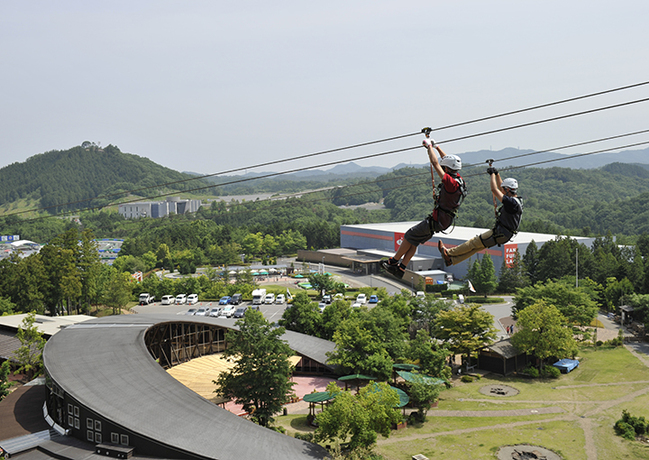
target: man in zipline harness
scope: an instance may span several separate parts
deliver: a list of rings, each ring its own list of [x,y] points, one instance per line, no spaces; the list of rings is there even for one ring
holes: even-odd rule
[[[517,196],[518,183],[516,179],[510,178],[502,180],[496,168],[490,167],[486,170],[490,175],[490,187],[494,197],[503,203],[497,212],[496,221],[494,228],[463,243],[447,250],[442,241],[438,241],[438,248],[447,266],[462,262],[481,250],[508,242],[517,232],[522,217],[522,201]]]
[[[419,223],[408,230],[405,234],[404,239],[395,255],[387,260],[381,261],[381,266],[390,273],[399,279],[403,278],[407,265],[417,250],[417,246],[429,240],[435,232],[443,231],[452,225],[458,209],[467,192],[465,183],[459,173],[462,165],[460,158],[454,155],[447,155],[442,150],[432,139],[426,138],[422,143],[427,150],[432,169],[438,174],[441,179],[438,192],[435,196],[435,207],[432,213]],[[439,153],[440,159],[435,155],[435,149]]]

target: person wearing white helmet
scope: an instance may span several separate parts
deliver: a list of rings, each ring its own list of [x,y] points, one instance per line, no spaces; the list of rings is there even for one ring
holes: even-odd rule
[[[496,222],[493,229],[475,237],[460,245],[447,249],[441,240],[438,243],[438,248],[447,266],[462,262],[483,249],[488,248],[508,242],[517,233],[522,214],[522,200],[517,196],[518,186],[517,180],[513,178],[507,178],[502,180],[496,168],[490,167],[486,170],[490,175],[490,187],[493,194],[502,204],[497,213]]]
[[[459,172],[462,166],[461,159],[454,155],[448,155],[431,139],[427,138],[422,142],[427,151],[433,169],[441,179],[438,191],[435,195],[435,206],[433,212],[421,222],[408,230],[404,235],[404,239],[395,255],[387,260],[381,261],[381,266],[390,273],[399,279],[403,278],[407,265],[416,252],[418,245],[428,241],[435,232],[443,231],[452,225],[460,205],[466,194],[466,186]],[[439,160],[435,152],[439,153]]]

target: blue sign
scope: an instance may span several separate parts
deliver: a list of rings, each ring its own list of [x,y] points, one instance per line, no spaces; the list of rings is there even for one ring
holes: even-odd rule
[[[3,242],[9,242],[21,240],[19,235],[9,235],[7,236],[0,236],[0,241]]]

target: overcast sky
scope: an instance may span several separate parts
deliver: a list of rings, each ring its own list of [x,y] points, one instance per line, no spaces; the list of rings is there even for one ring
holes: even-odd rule
[[[425,126],[436,127],[649,80],[649,4],[648,0],[520,1],[348,1],[138,1],[0,1],[0,167],[51,150],[67,149],[87,141],[117,145],[122,151],[143,156],[175,170],[208,174],[256,165],[347,145],[418,132]],[[595,114],[444,144],[447,153],[516,147],[539,150],[649,128],[649,102]],[[432,134],[439,141],[563,114],[649,97],[649,85],[637,89]],[[322,164],[421,144],[421,135],[398,141],[261,168],[273,171]],[[356,162],[364,166],[427,162],[424,149]],[[627,142],[649,140],[647,135],[604,145],[613,148]]]

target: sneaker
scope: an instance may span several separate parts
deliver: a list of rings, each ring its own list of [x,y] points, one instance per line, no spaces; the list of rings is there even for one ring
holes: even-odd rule
[[[438,242],[438,247],[439,251],[443,258],[446,266],[448,266],[452,265],[452,261],[450,256],[442,241],[440,239]]]
[[[406,266],[401,263],[399,263],[395,273],[393,273],[395,277],[399,278],[397,279],[402,279],[405,273]]]
[[[380,264],[382,268],[391,274],[396,276],[397,270],[398,272],[399,262],[392,258],[387,259],[389,260],[384,260],[380,261]]]

